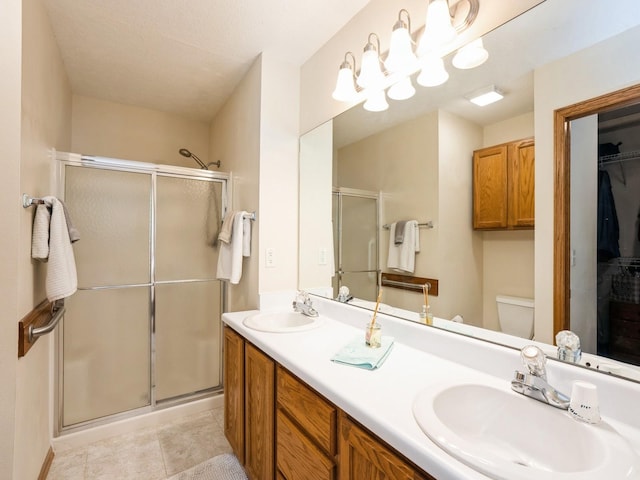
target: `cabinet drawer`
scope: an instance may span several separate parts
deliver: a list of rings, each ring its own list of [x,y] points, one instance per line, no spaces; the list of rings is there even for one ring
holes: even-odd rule
[[[287,416],[282,410],[277,410],[277,427],[276,461],[279,478],[283,477],[289,480],[334,480],[336,475],[334,462],[328,457],[312,442],[306,436]]]
[[[336,451],[336,408],[325,400],[316,392],[304,384],[283,368],[278,365],[277,374],[277,405],[288,413],[326,453],[333,455]]]

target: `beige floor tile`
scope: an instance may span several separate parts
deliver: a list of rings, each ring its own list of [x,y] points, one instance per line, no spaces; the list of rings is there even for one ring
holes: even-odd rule
[[[211,413],[214,419],[223,430],[224,432],[224,407],[219,407],[214,409],[213,410],[212,408]]]
[[[47,476],[47,480],[85,480],[85,471],[87,454],[87,450],[83,448],[80,450],[68,451],[55,454],[53,462]]]
[[[221,427],[210,412],[190,417],[184,421],[167,426],[158,430],[158,436],[162,450],[167,475],[170,476],[194,466],[220,453],[224,453],[230,450],[223,435]],[[223,444],[220,439],[224,440]]]
[[[87,448],[86,480],[164,480],[166,476],[159,440],[156,432],[145,432],[126,435],[94,444]]]

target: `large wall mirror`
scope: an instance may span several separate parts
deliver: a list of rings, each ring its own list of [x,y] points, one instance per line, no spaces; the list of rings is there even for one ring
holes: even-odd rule
[[[451,77],[445,85],[429,89],[419,87],[413,99],[393,103],[386,112],[366,112],[360,104],[300,137],[300,288],[336,299],[339,287],[346,284],[355,298],[351,303],[366,308],[373,304],[381,272],[399,273],[389,268],[390,233],[384,226],[403,220],[416,220],[421,226],[412,276],[438,280],[438,294],[428,298],[437,327],[518,348],[533,340],[546,344],[548,356],[555,357],[553,315],[535,315],[534,339],[505,334],[498,318],[497,297],[504,296],[548,303],[551,311],[554,299],[535,294],[540,281],[552,285],[554,246],[536,243],[537,227],[489,231],[473,229],[473,152],[486,147],[532,137],[536,146],[536,162],[545,162],[549,178],[553,176],[553,123],[553,110],[576,103],[570,94],[564,102],[554,87],[554,74],[573,67],[578,60],[599,73],[597,78],[583,77],[575,86],[576,90],[592,91],[583,85],[599,81],[600,75],[622,75],[623,86],[640,83],[640,65],[636,46],[640,40],[640,16],[633,0],[606,4],[593,0],[547,0],[484,36],[484,44],[491,58],[476,70],[454,70],[450,58],[444,59]],[[639,149],[628,130],[638,126],[634,138],[640,138],[640,123],[637,109],[632,108],[600,118],[602,136],[598,136],[598,118],[584,128],[592,133],[577,148],[585,148],[593,161],[573,164],[565,182],[584,182],[578,174],[581,164],[593,179],[603,167],[599,163],[598,144],[623,142],[619,150]],[[596,300],[583,302],[568,324],[582,339],[583,364],[638,381],[640,370],[632,359],[611,355],[598,346]],[[418,322],[425,296],[420,292],[384,286],[383,301],[387,313]],[[464,95],[487,85],[495,85],[506,93],[504,100],[483,108],[470,104]],[[640,215],[640,198],[636,181],[640,168],[640,159],[624,163],[626,185],[635,185],[636,206],[625,207],[625,219],[634,207]],[[620,229],[621,236],[635,230],[637,246],[632,239],[621,240],[626,256],[640,255],[640,234],[635,216],[632,224]],[[597,257],[595,246],[578,260],[584,261],[595,286]],[[593,201],[591,224],[596,224],[597,184],[594,180],[592,190],[581,193]],[[632,59],[622,70],[607,52],[628,53]],[[538,106],[557,104],[542,123]],[[618,165],[610,167],[612,182],[622,181]],[[616,121],[625,129],[624,138],[615,142]],[[536,198],[553,199],[553,185],[547,192],[536,191]],[[586,209],[579,203],[570,208],[577,213]],[[346,211],[345,205],[357,205],[358,211]],[[540,271],[549,272],[548,278],[536,278]],[[542,171],[536,165],[536,188]],[[626,190],[625,205],[634,202]],[[576,249],[567,247],[567,256]]]

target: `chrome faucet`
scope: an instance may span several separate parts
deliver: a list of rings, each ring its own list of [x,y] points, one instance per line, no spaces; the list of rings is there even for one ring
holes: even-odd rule
[[[293,307],[294,311],[298,312],[310,317],[316,317],[320,314],[313,308],[312,302],[310,298],[308,293],[304,291],[299,291],[296,297],[293,302]]]
[[[521,357],[528,372],[524,373],[516,370],[511,385],[512,389],[517,392],[531,398],[558,408],[566,410],[569,408],[570,398],[549,385],[546,376],[546,358],[541,349],[533,345],[528,345],[521,349]]]

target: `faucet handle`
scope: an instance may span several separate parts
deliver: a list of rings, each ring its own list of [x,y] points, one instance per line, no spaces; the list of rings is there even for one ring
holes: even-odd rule
[[[543,351],[538,347],[534,345],[529,345],[522,348],[521,353],[521,358],[524,364],[527,368],[530,374],[543,378],[546,378],[546,358]]]

